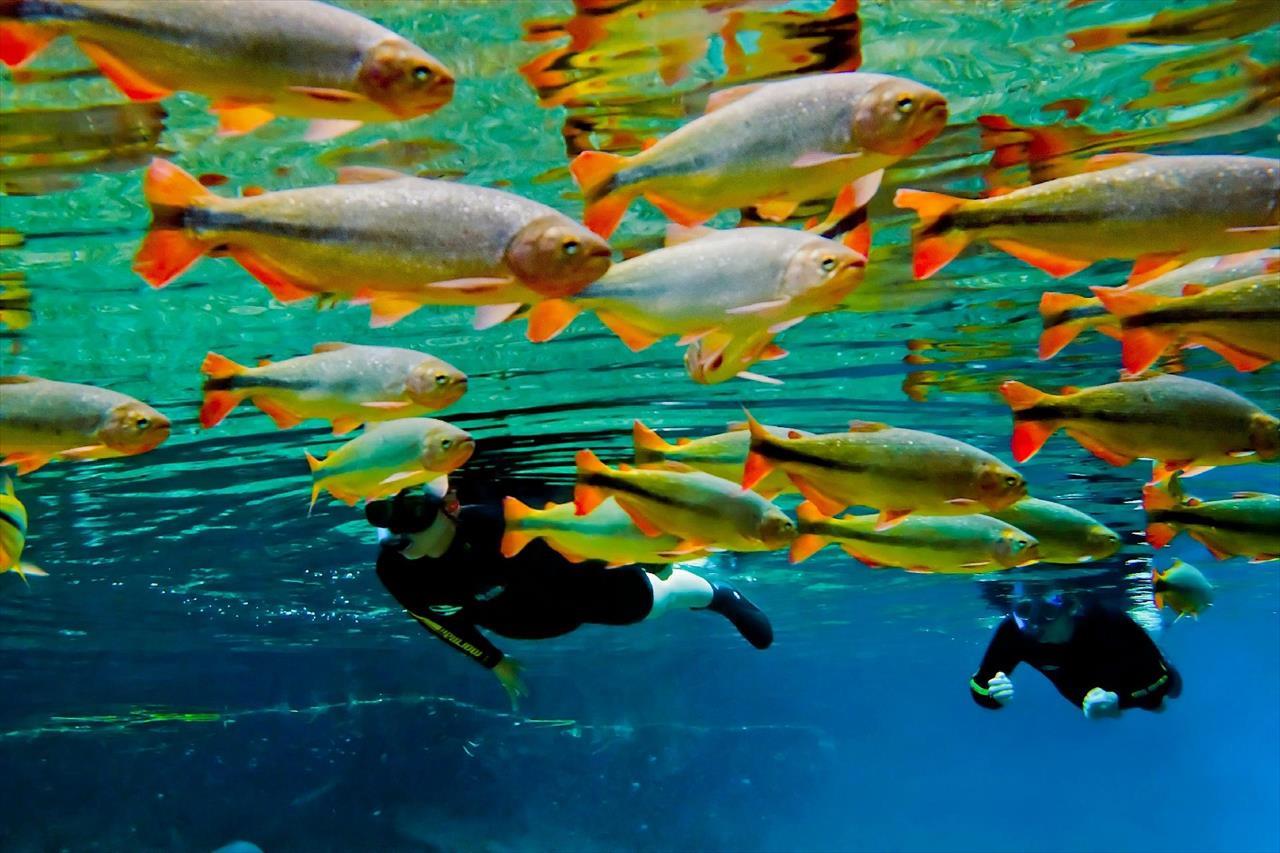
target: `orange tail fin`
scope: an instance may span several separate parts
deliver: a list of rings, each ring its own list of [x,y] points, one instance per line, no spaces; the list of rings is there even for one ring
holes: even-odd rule
[[[1146,532],[1146,541],[1154,548],[1163,548],[1176,537],[1177,531],[1171,525],[1163,523],[1152,523],[1147,525]]]
[[[534,537],[526,533],[513,529],[511,524],[532,515],[533,510],[516,498],[508,496],[503,499],[503,509],[506,528],[501,541],[501,552],[506,557],[512,557],[519,553]]]
[[[607,474],[610,470],[595,455],[592,451],[584,449],[578,452],[575,457],[578,479],[574,491],[575,515],[585,515],[602,503],[607,497],[604,491],[600,488],[583,482],[586,477],[592,475]]]
[[[1140,292],[1134,292],[1131,288],[1109,287],[1092,287],[1091,289],[1107,311],[1116,316],[1122,318],[1148,313],[1168,300],[1162,297]]]
[[[57,30],[12,20],[0,21],[0,61],[10,67],[20,66],[37,54],[51,41],[59,35]]]
[[[160,288],[181,274],[209,249],[208,244],[193,237],[182,228],[182,214],[187,208],[200,206],[214,196],[191,175],[165,160],[154,159],[148,168],[143,183],[144,195],[153,213],[153,230],[146,235],[134,259],[133,269],[153,287]]]
[[[1042,296],[1039,309],[1044,323],[1044,329],[1039,340],[1038,356],[1042,360],[1049,360],[1079,335],[1083,328],[1079,323],[1061,318],[1068,311],[1093,305],[1089,298],[1070,294],[1051,292],[1045,292]]]
[[[1052,396],[1033,387],[1013,380],[1007,380],[999,386],[999,391],[1014,412],[1025,410]]]
[[[920,216],[920,223],[913,233],[914,248],[913,275],[918,279],[928,278],[956,257],[970,243],[970,237],[963,232],[950,230],[936,234],[929,233],[940,217],[965,203],[964,199],[948,196],[944,194],[911,189],[899,189],[894,198],[894,205],[900,208],[913,210]]]
[[[1174,340],[1174,336],[1149,328],[1123,330],[1121,338],[1122,344],[1122,365],[1127,374],[1135,375],[1144,371],[1157,360]]]
[[[773,470],[773,464],[761,454],[754,449],[754,444],[767,442],[774,437],[744,408],[753,449],[749,452],[745,462],[743,479],[741,484],[743,489],[751,489]]]
[[[822,537],[812,534],[799,534],[792,542],[789,552],[789,563],[796,564],[802,562],[824,547],[827,543]]]
[[[614,191],[615,175],[626,164],[626,158],[619,155],[596,151],[583,151],[570,163],[570,171],[578,184],[587,203],[584,213],[584,224],[594,232],[607,239],[613,233],[629,205],[631,198]]]
[[[537,303],[530,312],[526,337],[532,342],[544,342],[552,339],[565,329],[577,315],[579,309],[569,301],[558,299],[554,299]]]
[[[1143,487],[1143,507],[1145,511],[1172,509],[1178,506],[1178,502],[1167,486],[1149,484]]]
[[[210,378],[205,385],[203,402],[199,412],[199,419],[202,427],[208,429],[221,422],[244,398],[242,393],[230,389],[228,380],[245,372],[245,367],[217,353],[208,352],[201,366],[201,372]]]
[[[633,442],[636,465],[643,465],[662,462],[666,456],[674,447],[639,420],[635,420],[633,424]]]
[[[213,379],[223,379],[243,374],[247,368],[220,354],[210,351],[203,361],[200,369],[203,374]]]

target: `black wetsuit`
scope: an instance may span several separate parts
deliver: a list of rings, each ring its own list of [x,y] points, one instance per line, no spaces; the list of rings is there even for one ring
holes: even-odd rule
[[[1006,617],[997,629],[978,670],[970,680],[970,691],[974,700],[984,708],[997,709],[1002,706],[988,695],[987,682],[1000,671],[1009,676],[1020,662],[1026,662],[1046,676],[1064,697],[1080,708],[1089,690],[1098,687],[1118,694],[1120,708],[1157,709],[1165,695],[1176,696],[1180,690],[1180,678],[1144,630],[1125,613],[1098,607],[1090,607],[1077,617],[1070,640],[1060,644],[1045,643],[1028,637],[1018,627],[1012,616]]]
[[[490,669],[502,661],[503,653],[480,633],[478,626],[514,639],[542,639],[569,633],[585,623],[624,625],[642,621],[653,607],[653,590],[644,570],[635,566],[608,569],[602,562],[571,563],[540,540],[533,541],[512,558],[503,557],[500,548],[504,525],[501,509],[495,506],[464,505],[456,522],[456,534],[447,551],[438,558],[407,559],[394,547],[382,546],[377,562],[377,574],[386,588],[433,635]]]

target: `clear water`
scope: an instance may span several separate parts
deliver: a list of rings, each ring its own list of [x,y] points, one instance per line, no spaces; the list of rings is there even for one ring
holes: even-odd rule
[[[565,50],[569,2],[345,2],[415,40],[460,73],[455,101],[436,115],[312,145],[296,121],[278,121],[244,138],[219,139],[201,98],[181,93],[158,105],[128,105],[69,42],[60,42],[19,81],[0,79],[4,282],[31,290],[31,325],[6,331],[2,370],[107,386],[148,400],[174,420],[173,437],[157,451],[131,460],[50,465],[19,483],[32,520],[28,555],[50,578],[0,577],[0,768],[0,850],[210,850],[238,837],[272,850],[1280,850],[1280,592],[1275,563],[1218,562],[1183,538],[1169,551],[1198,564],[1219,590],[1205,618],[1171,625],[1152,609],[1139,497],[1144,468],[1109,468],[1060,435],[1022,469],[1037,494],[1070,502],[1124,533],[1127,545],[1112,561],[1062,575],[1133,612],[1185,675],[1186,691],[1167,713],[1090,724],[1033,672],[1018,672],[1016,704],[996,715],[972,705],[965,685],[1000,614],[981,580],[866,570],[833,548],[794,568],[781,553],[715,558],[707,571],[733,579],[774,618],[778,642],[765,654],[750,649],[715,616],[679,614],[627,629],[588,627],[558,640],[500,644],[525,662],[532,696],[515,715],[489,675],[420,632],[377,583],[371,534],[356,512],[324,500],[308,518],[304,455],[338,443],[318,424],[280,432],[248,405],[207,433],[197,426],[200,358],[211,348],[238,360],[303,354],[318,340],[344,340],[421,347],[468,371],[472,390],[444,416],[481,440],[459,483],[465,498],[512,493],[565,498],[576,448],[623,459],[633,417],[674,435],[717,432],[747,404],[766,421],[827,432],[856,417],[945,432],[1007,457],[1010,417],[993,388],[1013,376],[1042,388],[1112,381],[1119,366],[1115,342],[1089,335],[1046,364],[1035,359],[1040,292],[1119,282],[1125,265],[1103,262],[1062,285],[994,250],[972,249],[934,282],[909,282],[906,217],[888,203],[897,185],[976,194],[990,159],[975,119],[997,113],[1019,125],[1077,127],[1077,147],[1277,156],[1278,28],[1200,45],[1128,45],[1083,55],[1066,51],[1068,31],[1194,4],[1105,0],[1068,11],[1063,2],[864,1],[858,20],[830,21],[826,3],[642,3],[654,14],[580,55]],[[231,181],[218,192],[326,183],[338,164],[379,165],[508,188],[580,215],[566,157],[589,145],[624,148],[679,126],[714,87],[808,70],[857,67],[912,76],[949,96],[952,123],[936,142],[892,171],[873,207],[877,275],[851,311],[812,318],[780,339],[793,355],[767,367],[786,384],[692,384],[669,343],[633,355],[590,317],[548,345],[527,344],[520,324],[474,333],[463,310],[427,310],[388,330],[368,330],[366,309],[281,306],[230,260],[206,260],[166,290],[150,291],[128,268],[147,221],[138,167],[155,153]],[[1277,367],[1240,375],[1203,349],[1184,356],[1187,374],[1223,384],[1274,412],[1280,405]],[[1280,488],[1276,467],[1242,466],[1193,480],[1195,494]],[[625,252],[656,247],[663,222],[638,203],[614,241]],[[690,73],[668,88],[658,70],[684,52]],[[744,56],[727,53],[720,31],[733,11]],[[517,68],[538,58],[562,76],[528,79]],[[1045,105],[1084,98],[1078,121]]]

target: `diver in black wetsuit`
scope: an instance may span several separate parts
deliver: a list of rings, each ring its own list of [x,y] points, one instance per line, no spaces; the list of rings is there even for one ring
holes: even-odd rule
[[[772,643],[772,628],[766,616],[731,586],[712,583],[687,570],[673,568],[663,579],[637,566],[610,568],[595,560],[574,564],[538,540],[511,558],[504,557],[499,549],[505,527],[501,507],[494,505],[459,505],[456,496],[411,495],[403,491],[390,500],[369,502],[365,512],[370,523],[381,529],[377,573],[384,586],[427,631],[495,673],[514,705],[527,693],[519,677],[519,666],[478,631],[479,627],[513,639],[543,639],[567,634],[585,623],[627,625],[656,617],[672,609],[704,609],[724,615],[754,647],[764,649]]]
[[[1092,719],[1117,716],[1127,708],[1162,711],[1164,698],[1176,698],[1181,692],[1181,679],[1147,634],[1128,614],[1094,605],[1084,605],[1071,596],[1058,592],[1037,594],[1018,587],[1011,613],[999,624],[978,670],[968,683],[973,700],[985,708],[1000,709],[1012,699],[1013,687],[1008,675],[1021,662],[1026,662],[1046,676],[1063,696]]]

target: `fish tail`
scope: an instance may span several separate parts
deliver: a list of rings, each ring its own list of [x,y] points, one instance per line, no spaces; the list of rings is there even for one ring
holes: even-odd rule
[[[201,367],[201,372],[210,377],[203,386],[203,402],[199,412],[199,419],[202,427],[208,429],[219,423],[244,399],[244,395],[231,390],[235,378],[243,374],[248,369],[221,355],[211,351],[206,356]]]
[[[802,562],[824,547],[827,543],[822,537],[814,534],[800,534],[791,543],[788,559],[790,563],[795,564]]]
[[[1072,294],[1053,292],[1042,293],[1039,309],[1045,329],[1040,336],[1038,353],[1041,360],[1048,360],[1078,336],[1084,327],[1079,323],[1071,320],[1061,321],[1062,315],[1073,309],[1089,306],[1092,302],[1088,298]]]
[[[602,489],[582,482],[585,475],[610,473],[608,467],[590,450],[585,449],[578,452],[575,458],[578,479],[574,491],[575,514],[580,516],[588,513],[604,501],[606,496]]]
[[[533,514],[534,510],[513,496],[508,496],[503,498],[503,510],[505,526],[505,531],[501,541],[501,552],[506,557],[512,557],[519,553],[534,537],[514,529],[513,524]]]
[[[667,453],[674,449],[673,445],[663,439],[655,432],[637,419],[633,424],[633,442],[636,466],[663,462]]]
[[[762,454],[758,452],[758,447],[771,441],[773,437],[748,411],[744,409],[747,425],[751,438],[751,447],[745,460],[742,484],[743,489],[751,489],[773,470],[773,464]]]
[[[1055,421],[1017,420],[1017,413],[1032,407],[1052,397],[1048,394],[1023,383],[1010,380],[1003,383],[998,389],[1015,414],[1015,423],[1012,436],[1011,449],[1016,461],[1023,462],[1035,455],[1059,425]]]
[[[1129,374],[1138,374],[1152,365],[1174,340],[1176,336],[1151,327],[1123,328],[1121,332],[1122,352],[1122,365]],[[1149,313],[1169,300],[1161,297],[1120,288],[1092,287],[1093,291],[1108,311],[1121,319]]]
[[[309,517],[322,489],[320,476],[318,476],[324,465],[324,461],[316,458],[308,451],[303,451],[313,478],[313,484],[308,512]]]
[[[190,235],[183,226],[187,209],[204,205],[215,196],[187,172],[167,161],[154,158],[145,173],[143,185],[144,196],[151,209],[153,217],[152,230],[148,232],[134,259],[133,269],[152,287],[160,288],[181,274],[209,249],[209,244]]]
[[[583,151],[570,163],[570,170],[585,198],[584,224],[600,236],[607,238],[613,233],[630,203],[632,195],[619,192],[617,174],[626,163],[628,159],[619,155],[596,151]]]
[[[529,315],[527,337],[532,342],[544,342],[550,340],[559,334],[569,325],[579,312],[578,307],[565,299],[553,299],[540,302],[534,306]]]
[[[966,200],[939,193],[910,189],[899,189],[894,198],[894,205],[900,208],[914,210],[920,218],[920,223],[913,231],[913,276],[918,279],[926,279],[942,268],[959,254],[968,244],[971,238],[962,231],[952,229],[942,224],[942,217],[963,204]]]
[[[1095,286],[1090,288],[1109,313],[1121,318],[1148,313],[1166,301],[1163,297],[1141,292],[1134,292],[1132,288]]]
[[[1104,26],[1080,30],[1067,35],[1072,43],[1070,52],[1086,52],[1098,50],[1123,44],[1129,36],[1128,28],[1121,26]]]
[[[6,66],[15,67],[22,65],[43,50],[45,46],[61,34],[60,28],[46,24],[36,24],[21,20],[26,13],[24,0],[0,0],[0,59]]]

